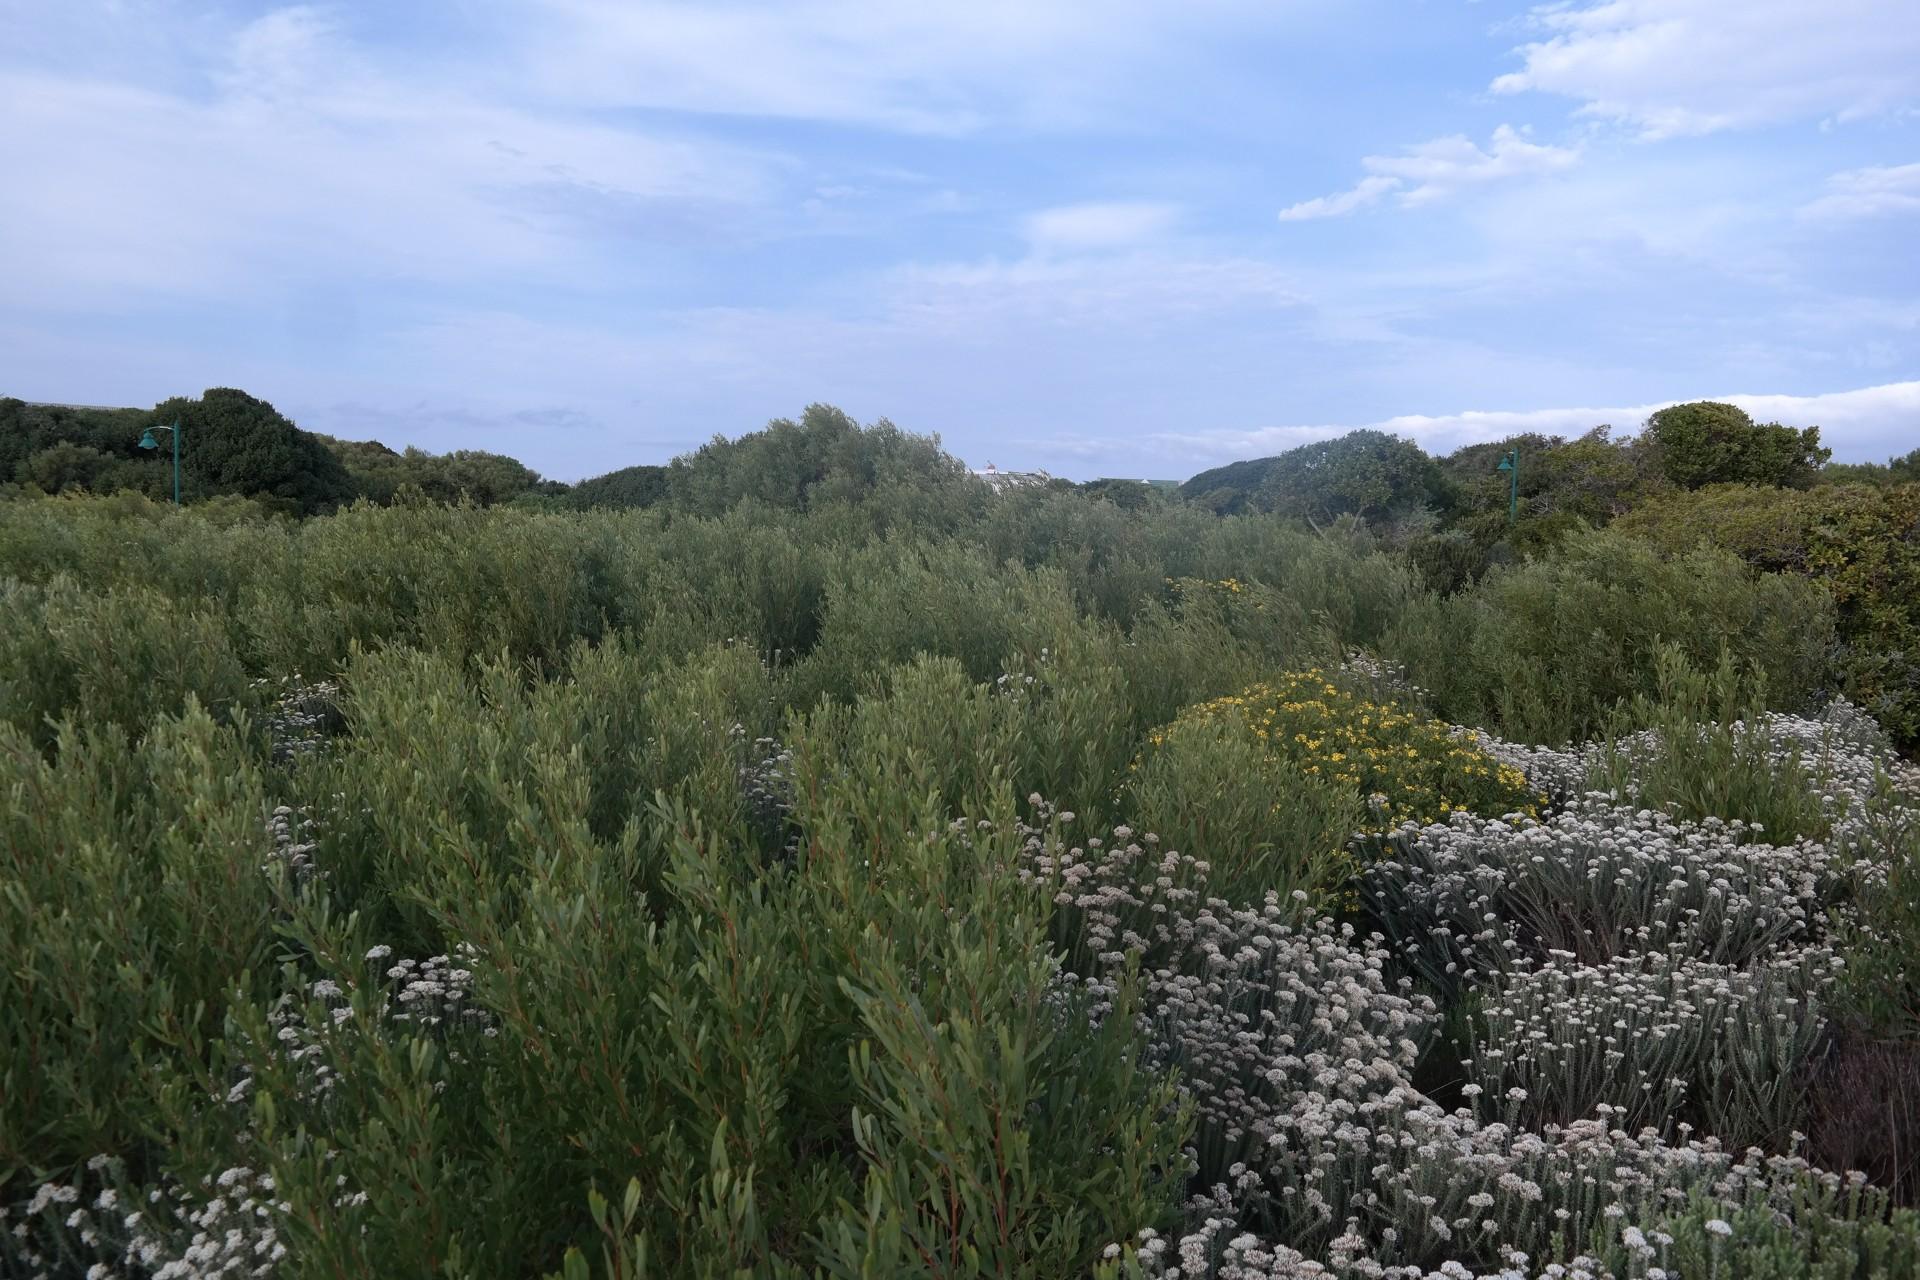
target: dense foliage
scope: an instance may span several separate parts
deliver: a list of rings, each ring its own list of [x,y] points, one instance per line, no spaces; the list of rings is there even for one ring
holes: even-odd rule
[[[1696,489],[1710,484],[1739,483],[1765,486],[1805,488],[1814,483],[1820,466],[1831,456],[1831,450],[1820,445],[1818,428],[1793,429],[1777,423],[1755,424],[1742,409],[1717,402],[1693,402],[1657,410],[1648,420],[1644,436],[1669,481],[1682,489]]]
[[[1846,695],[1865,706],[1905,746],[1920,744],[1920,484],[1822,486],[1800,493],[1732,484],[1667,495],[1622,518],[1621,529],[1676,554],[1701,544],[1727,549],[1756,567],[1801,575],[1824,586],[1835,602],[1839,648],[1836,661]]]
[[[1346,514],[1380,522],[1450,502],[1441,470],[1417,445],[1379,431],[1362,429],[1331,440],[1304,445],[1273,458],[1219,468],[1197,475],[1180,488],[1183,495],[1225,515],[1246,511],[1277,512],[1321,524]]]
[[[410,447],[399,453],[376,441],[358,442],[317,436],[341,460],[352,480],[354,495],[385,505],[393,502],[423,499],[450,503],[465,500],[486,507],[531,494],[558,495],[567,487],[542,480],[538,474],[511,457],[478,450],[458,450],[438,455]]]
[[[668,491],[666,466],[636,465],[585,480],[571,487],[564,496],[564,505],[572,509],[585,510],[597,508],[639,508],[657,505],[665,499]]]
[[[1643,439],[1519,437],[1432,460],[1408,443],[1364,435],[1213,473],[1198,498],[1128,481],[988,488],[930,440],[826,409],[563,492],[498,454],[429,454],[306,436],[251,396],[220,391],[138,415],[1,404],[13,477],[46,496],[0,504],[0,1276],[644,1276],[1565,1277],[1906,1275],[1919,1246],[1920,1109],[1865,1105],[1920,1085],[1920,780],[1894,749],[1914,742],[1916,491],[1898,483],[1801,486],[1818,444],[1692,405]],[[174,510],[129,439],[173,416],[232,455]],[[1746,484],[1687,486],[1673,469],[1686,453],[1736,458]],[[1520,520],[1492,463],[1521,449]]]
[[[1174,748],[1195,731],[1225,725],[1236,733],[1256,739],[1264,752],[1311,776],[1349,788],[1368,802],[1371,825],[1384,832],[1409,821],[1424,825],[1458,811],[1495,815],[1534,811],[1538,804],[1519,769],[1503,764],[1447,725],[1366,698],[1343,686],[1343,675],[1309,668],[1186,708],[1171,725],[1148,736],[1149,750],[1155,754]]]
[[[177,510],[131,494],[0,503],[0,1258],[22,1275],[1194,1276],[1641,1275],[1719,1247],[1757,1268],[1812,1240],[1809,1268],[1853,1245],[1896,1266],[1915,1249],[1912,1218],[1808,1165],[1844,1152],[1899,1192],[1917,1135],[1845,1106],[1853,1042],[1914,1061],[1914,782],[1868,717],[1835,698],[1833,593],[1711,547],[1675,551],[1601,531],[1439,593],[1403,550],[1350,520],[1310,533],[1280,514],[1222,518],[1188,505],[1034,487],[987,498],[887,435],[870,471],[850,423],[820,415],[725,452],[712,485],[662,510],[572,513],[396,501],[295,522],[208,504]],[[775,456],[823,459],[797,487],[760,468]]]

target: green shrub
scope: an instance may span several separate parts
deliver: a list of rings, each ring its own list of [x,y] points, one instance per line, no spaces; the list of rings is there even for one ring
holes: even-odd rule
[[[1834,601],[1840,645],[1837,662],[1842,690],[1870,713],[1908,750],[1920,741],[1920,484],[1823,486],[1802,493],[1727,484],[1669,496],[1630,514],[1618,524],[1622,530],[1677,555],[1703,542],[1726,549],[1757,567],[1803,575],[1824,586]]]
[[[1720,1156],[1588,1128],[1522,1134],[1416,1096],[1409,1074],[1437,1017],[1404,965],[1444,992],[1508,969],[1456,951],[1529,935],[1521,959],[1653,936],[1699,942],[1701,962],[1743,966],[1812,930],[1850,940],[1849,1034],[1894,1034],[1914,1015],[1911,805],[1861,801],[1871,767],[1824,771],[1804,726],[1766,740],[1732,724],[1825,691],[1832,600],[1810,581],[1750,574],[1727,556],[1582,535],[1441,598],[1390,540],[1347,518],[1313,534],[1277,521],[1049,491],[999,497],[916,470],[925,442],[848,436],[825,418],[712,456],[695,490],[645,510],[576,513],[403,501],[292,523],[238,500],[177,511],[131,494],[0,503],[0,1228],[55,1274],[124,1269],[131,1231],[159,1269],[193,1238],[318,1275],[1085,1275],[1142,1231],[1178,1230],[1192,1195],[1308,1248],[1333,1250],[1352,1205],[1359,1246],[1390,1262],[1499,1264],[1494,1237],[1463,1241],[1485,1199],[1513,1247],[1564,1253],[1634,1180],[1677,1190],[1731,1173]],[[1642,728],[1615,781],[1685,813],[1759,815],[1781,833],[1823,834],[1806,795],[1853,797],[1824,833],[1859,864],[1818,870],[1824,851],[1705,839],[1657,814],[1519,828],[1495,819],[1536,799],[1500,760],[1521,756],[1432,717],[1524,737]],[[1353,833],[1448,813],[1375,938],[1295,905],[1342,907]],[[1690,1050],[1701,1119],[1778,1144],[1803,1043],[1740,1075]],[[1840,706],[1825,713],[1856,763],[1886,748]],[[769,465],[802,444],[831,464],[798,478]],[[103,1190],[152,1206],[137,1229],[99,1202]],[[1575,1111],[1586,1093],[1546,1088],[1540,1106]],[[1841,880],[1870,890],[1814,919]],[[1507,1016],[1488,986],[1473,1028]]]
[[[1855,1186],[1834,1188],[1811,1176],[1799,1179],[1780,1192],[1756,1191],[1740,1202],[1728,1203],[1696,1191],[1679,1209],[1651,1214],[1632,1226],[1632,1244],[1625,1227],[1615,1222],[1595,1234],[1590,1253],[1620,1276],[1646,1275],[1649,1264],[1664,1267],[1668,1275],[1726,1280],[1891,1280],[1920,1273],[1920,1217],[1910,1209],[1890,1207],[1883,1193]]]
[[[1304,775],[1348,788],[1367,802],[1367,827],[1383,831],[1407,822],[1426,823],[1443,820],[1449,812],[1533,814],[1540,801],[1519,770],[1499,762],[1447,724],[1414,716],[1394,706],[1369,701],[1338,683],[1342,677],[1315,668],[1249,686],[1238,693],[1188,708],[1165,729],[1148,736],[1149,752],[1176,749],[1184,733],[1199,726],[1222,725],[1259,744],[1267,754]]]
[[[1819,750],[1807,754],[1800,743],[1778,737],[1765,717],[1764,683],[1743,677],[1726,652],[1710,673],[1695,669],[1677,646],[1668,646],[1656,656],[1656,694],[1637,694],[1618,714],[1616,728],[1596,754],[1588,784],[1594,789],[1608,790],[1637,806],[1654,809],[1691,822],[1709,818],[1745,823],[1771,844],[1828,838],[1837,815],[1822,797],[1830,788]]]
[[[267,794],[262,769],[235,728],[219,726],[189,698],[180,715],[157,715],[136,742],[114,725],[61,725],[55,758],[49,760],[17,726],[0,724],[0,1042],[8,1046],[0,1071],[0,1188],[25,1175],[43,1179],[68,1174],[94,1153],[136,1151],[155,1126],[160,1091],[206,1071],[232,986],[264,973],[274,924]]]
[[[250,685],[224,620],[213,612],[182,604],[156,590],[128,587],[96,593],[62,577],[40,587],[0,578],[0,720],[25,732],[44,745],[54,741],[56,720],[66,719],[93,728],[142,733],[156,718],[182,710],[191,698],[225,716],[250,701]]]
[[[1516,740],[1554,744],[1598,736],[1622,700],[1657,691],[1657,656],[1665,643],[1679,644],[1696,666],[1712,665],[1723,649],[1764,675],[1770,705],[1801,710],[1823,689],[1834,636],[1832,607],[1815,585],[1792,578],[1757,574],[1726,553],[1702,549],[1671,559],[1634,540],[1607,531],[1570,538],[1553,557],[1493,570],[1471,589],[1447,598],[1428,598],[1410,604],[1379,649],[1406,666],[1413,681],[1429,690],[1434,711],[1451,722],[1489,727]]]
[[[1322,911],[1339,904],[1351,867],[1347,846],[1366,821],[1365,805],[1357,790],[1334,779],[1309,775],[1297,764],[1274,752],[1252,732],[1243,712],[1175,722],[1167,727],[1130,776],[1119,807],[1139,829],[1159,835],[1166,846],[1207,862],[1214,892],[1232,901],[1258,901],[1266,890],[1275,890],[1291,911],[1297,901]]]

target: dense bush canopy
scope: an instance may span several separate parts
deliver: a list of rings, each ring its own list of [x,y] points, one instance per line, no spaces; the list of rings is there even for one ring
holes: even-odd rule
[[[1820,466],[1831,456],[1831,450],[1820,445],[1818,428],[1793,429],[1777,423],[1755,424],[1745,412],[1734,406],[1713,402],[1694,402],[1656,410],[1647,423],[1645,435],[1668,480],[1682,489],[1696,489],[1709,484],[1738,483],[1766,486],[1805,488],[1814,483]]]
[[[0,1275],[1033,1277],[1629,1280],[1737,1265],[1766,1276],[1905,1275],[1920,1250],[1920,1109],[1895,1105],[1920,1078],[1920,779],[1897,753],[1894,687],[1915,544],[1910,486],[1675,490],[1606,438],[1541,443],[1540,510],[1571,522],[1550,537],[1414,527],[1393,503],[1306,522],[1284,508],[1228,515],[1124,485],[987,489],[930,441],[819,408],[566,508],[498,458],[356,449],[347,476],[444,467],[449,503],[405,479],[387,501],[337,506],[297,482],[185,505],[65,483],[120,446],[53,439],[28,455],[61,492],[0,505]],[[209,395],[233,432],[265,424],[259,475],[312,445],[255,400]],[[1467,571],[1441,582],[1434,540],[1457,534]]]

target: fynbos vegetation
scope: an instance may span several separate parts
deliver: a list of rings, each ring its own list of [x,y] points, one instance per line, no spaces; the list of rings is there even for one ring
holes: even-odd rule
[[[1650,542],[1595,528],[1486,545],[1463,574],[1435,573],[1437,534],[1402,527],[1447,469],[1371,440],[1337,451],[1338,494],[1299,494],[1285,466],[1215,478],[1207,506],[1039,486],[992,494],[929,441],[816,414],[565,501],[432,501],[289,489],[313,518],[220,502],[171,509],[125,493],[0,502],[0,1273],[10,1277],[789,1277],[1416,1278],[1897,1277],[1920,1273],[1914,1109],[1861,1105],[1861,1085],[1920,1073],[1920,781],[1899,753],[1910,659],[1869,647],[1905,624],[1858,604],[1861,560],[1835,561],[1829,520],[1805,534],[1806,564],[1758,564],[1746,540],[1678,538],[1669,507],[1649,507]],[[1702,510],[1719,482],[1809,484],[1818,440],[1767,433],[1767,464],[1701,471],[1739,422],[1676,415],[1636,480]],[[342,484],[402,468],[367,454],[334,476]]]

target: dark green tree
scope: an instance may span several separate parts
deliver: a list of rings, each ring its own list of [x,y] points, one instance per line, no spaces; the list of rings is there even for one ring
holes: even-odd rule
[[[390,505],[397,487],[413,478],[413,472],[402,455],[379,441],[349,441],[325,435],[316,435],[340,460],[350,475],[356,496],[366,498],[381,505]]]
[[[701,515],[719,515],[748,500],[783,510],[800,511],[826,504],[883,501],[903,516],[953,508],[956,497],[977,487],[963,464],[942,449],[938,438],[906,432],[883,419],[865,428],[831,405],[810,405],[799,420],[777,419],[762,430],[733,439],[718,436],[692,453],[673,458],[666,471],[670,505]]]
[[[523,493],[538,491],[545,483],[537,472],[509,456],[478,450],[461,450],[435,455],[409,448],[404,456],[415,472],[412,477],[429,495],[449,503],[467,499],[483,507],[506,502]]]
[[[1508,509],[1508,477],[1496,468],[1510,450],[1520,453],[1520,505],[1522,522],[1559,516],[1600,527],[1667,485],[1650,452],[1611,438],[1611,428],[1602,424],[1571,440],[1529,432],[1463,447],[1440,463],[1461,494],[1457,519],[1472,524],[1504,525]]]
[[[572,509],[619,508],[643,508],[657,505],[666,499],[668,492],[668,467],[643,464],[624,468],[582,481],[573,486],[561,500],[561,505]]]
[[[30,484],[49,494],[75,490],[97,490],[100,477],[114,467],[116,460],[111,454],[90,446],[63,441],[49,446],[28,457],[16,470],[15,478],[23,484]]]
[[[1378,431],[1361,429],[1333,440],[1306,445],[1278,456],[1254,498],[1255,507],[1321,524],[1345,514],[1376,522],[1402,518],[1426,509],[1448,505],[1449,490],[1437,465],[1416,444]]]
[[[1819,479],[1821,483],[1889,485],[1920,483],[1920,447],[1902,456],[1889,458],[1886,463],[1830,463],[1821,469]]]
[[[1221,515],[1241,514],[1251,509],[1253,499],[1262,487],[1268,475],[1279,462],[1279,456],[1237,461],[1196,474],[1177,489],[1179,495],[1196,504]]]
[[[222,493],[267,497],[306,515],[330,509],[353,499],[355,488],[344,464],[317,436],[301,431],[267,402],[232,388],[210,388],[199,400],[179,397],[161,403],[146,417],[149,425],[180,423],[184,432],[183,487],[194,497]]]
[[[1124,479],[1099,479],[1076,486],[1080,493],[1105,500],[1124,510],[1139,511],[1160,505],[1163,500],[1153,487],[1141,481]]]
[[[137,409],[96,409],[29,403],[13,398],[0,398],[0,479],[15,479],[29,458],[59,444],[84,447],[128,462],[140,458],[136,444],[148,415]],[[92,479],[97,485],[108,473],[124,480],[126,473],[102,468]]]
[[[1757,424],[1739,407],[1719,402],[1692,402],[1662,409],[1649,418],[1642,439],[1658,459],[1665,477],[1678,488],[1693,489],[1715,483],[1736,483],[1775,487],[1808,488],[1817,480],[1820,468],[1832,454],[1820,444],[1818,427],[1796,429],[1776,423]]]

